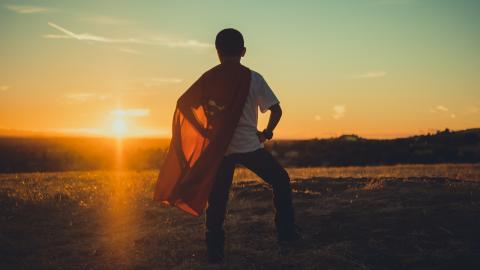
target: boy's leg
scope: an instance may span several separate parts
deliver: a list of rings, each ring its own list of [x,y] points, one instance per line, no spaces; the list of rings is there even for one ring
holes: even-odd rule
[[[273,200],[275,208],[275,223],[279,240],[290,240],[293,236],[295,227],[294,212],[292,201],[292,195],[289,176],[287,172],[269,152],[263,148],[257,150],[249,153],[242,154],[239,160],[239,162],[255,173],[273,187]]]
[[[234,161],[232,157],[225,157],[221,163],[216,176],[215,182],[209,196],[207,209],[206,210],[206,218],[205,222],[206,226],[206,237],[208,258],[210,262],[215,262],[223,260],[224,238],[225,240],[223,226],[228,198],[229,191],[232,181],[235,165]]]

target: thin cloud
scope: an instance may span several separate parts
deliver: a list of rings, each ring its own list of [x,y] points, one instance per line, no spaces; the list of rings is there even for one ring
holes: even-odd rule
[[[442,105],[438,105],[434,108],[438,111],[445,112],[449,111],[450,110],[446,107]]]
[[[468,106],[466,109],[467,114],[473,114],[480,113],[480,108],[476,106]]]
[[[127,20],[120,19],[109,16],[101,15],[96,16],[86,17],[80,18],[80,21],[83,21],[94,24],[109,25],[120,25],[129,23],[129,21]]]
[[[119,48],[118,50],[125,53],[137,55],[143,54],[139,51],[134,49],[128,48]]]
[[[42,13],[46,13],[54,11],[54,10],[49,8],[37,6],[17,5],[7,5],[6,8],[11,11],[21,14],[29,14]]]
[[[97,135],[101,134],[100,129],[96,128],[66,128],[62,129],[56,129],[55,132],[67,133],[76,134],[82,134]]]
[[[0,91],[6,91],[11,88],[10,87],[10,86],[5,85],[1,85],[0,87]]]
[[[366,79],[379,78],[384,77],[388,74],[387,73],[386,71],[370,71],[360,74],[354,75],[353,78],[362,79]]]
[[[444,116],[448,116],[453,119],[454,119],[458,116],[447,107],[443,105],[436,105],[435,107],[431,107],[429,111],[433,114],[438,114]]]
[[[68,99],[79,102],[84,102],[96,96],[95,95],[94,93],[74,93],[72,94],[67,94],[65,97]]]
[[[58,25],[48,21],[48,25],[54,28],[63,33],[65,34],[63,35],[47,35],[44,37],[49,38],[59,39],[57,38],[65,39],[74,39],[84,41],[88,41],[104,43],[134,43],[143,44],[143,41],[134,39],[113,39],[101,36],[99,36],[87,33],[77,34],[66,29]]]
[[[166,84],[177,84],[182,82],[182,79],[174,77],[158,77],[154,78],[146,78],[138,79],[138,81],[142,83],[144,87],[153,87]]]
[[[323,118],[319,115],[315,115],[314,118],[315,121],[321,121],[322,119]]]
[[[150,110],[145,108],[134,108],[132,109],[116,109],[111,111],[110,114],[115,115],[113,116],[118,116],[137,117],[144,117],[149,115],[150,114]]]
[[[335,119],[339,119],[344,117],[346,113],[346,106],[344,105],[335,105],[333,108],[333,112],[332,117]]]
[[[160,38],[141,39],[137,38],[133,38],[119,39],[106,37],[92,34],[88,33],[84,33],[78,34],[71,31],[52,22],[48,22],[49,26],[63,33],[62,35],[54,34],[50,34],[44,35],[45,38],[54,39],[74,39],[82,41],[96,42],[101,43],[113,43],[134,44],[138,44],[159,46],[163,46],[173,48],[184,48],[201,49],[213,47],[210,43],[204,43],[193,39],[187,40],[176,40]]]
[[[50,34],[47,34],[42,36],[45,38],[52,39],[72,39],[72,37],[67,35]]]
[[[72,94],[68,94],[64,97],[72,101],[79,102],[84,102],[92,100],[99,100],[101,101],[109,99],[112,96],[103,94],[104,95],[100,95],[93,93],[70,93]]]
[[[199,41],[191,39],[189,40],[176,40],[160,38],[158,38],[152,39],[157,42],[158,45],[167,46],[167,47],[176,48],[208,48],[212,47],[212,45],[208,43],[199,42]]]

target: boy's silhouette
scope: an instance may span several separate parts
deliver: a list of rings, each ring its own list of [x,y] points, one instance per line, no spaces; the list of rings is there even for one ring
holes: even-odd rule
[[[174,117],[172,140],[169,152],[160,173],[155,192],[155,199],[174,205],[194,215],[200,215],[208,199],[206,214],[206,237],[208,262],[218,262],[223,260],[225,235],[223,227],[229,190],[231,185],[236,164],[241,164],[254,172],[273,188],[273,200],[275,208],[275,221],[278,242],[289,242],[300,238],[295,225],[290,180],[287,172],[264,147],[263,142],[273,137],[273,132],[283,114],[279,101],[260,73],[252,71],[240,64],[240,60],[245,54],[246,50],[242,34],[237,30],[229,28],[218,32],[215,42],[220,64],[205,73],[180,97]],[[258,108],[263,113],[271,111],[267,127],[261,132],[257,130]]]
[[[251,80],[249,92],[240,118],[217,174],[216,179],[208,200],[208,206],[206,212],[206,238],[209,262],[223,260],[224,231],[223,227],[229,190],[232,182],[235,164],[240,164],[251,170],[273,187],[273,200],[275,208],[275,221],[279,241],[291,241],[298,237],[294,224],[294,215],[289,177],[286,171],[268,151],[264,149],[263,141],[273,138],[273,132],[281,117],[282,113],[279,101],[262,76],[255,71],[251,71]],[[215,44],[221,65],[232,64],[240,65],[240,59],[245,55],[246,51],[242,34],[234,29],[224,29],[217,34]],[[267,127],[261,132],[257,132],[258,108],[263,113],[271,111]]]

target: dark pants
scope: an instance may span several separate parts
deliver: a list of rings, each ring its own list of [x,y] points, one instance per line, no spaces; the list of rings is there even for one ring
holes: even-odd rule
[[[288,173],[285,170],[271,154],[266,150],[261,148],[255,151],[246,153],[235,153],[224,157],[217,174],[213,188],[209,196],[208,205],[206,212],[206,223],[207,235],[220,235],[223,239],[223,228],[229,191],[232,182],[235,166],[235,164],[241,164],[255,173],[272,187],[273,191],[273,201],[275,209],[275,223],[279,237],[283,234],[288,234],[293,230],[294,224],[294,212],[292,204],[292,195]]]

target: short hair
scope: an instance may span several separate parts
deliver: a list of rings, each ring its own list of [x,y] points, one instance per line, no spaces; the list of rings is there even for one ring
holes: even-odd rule
[[[215,44],[217,51],[223,56],[240,56],[244,48],[244,40],[242,34],[238,30],[231,28],[221,30],[216,37]]]

